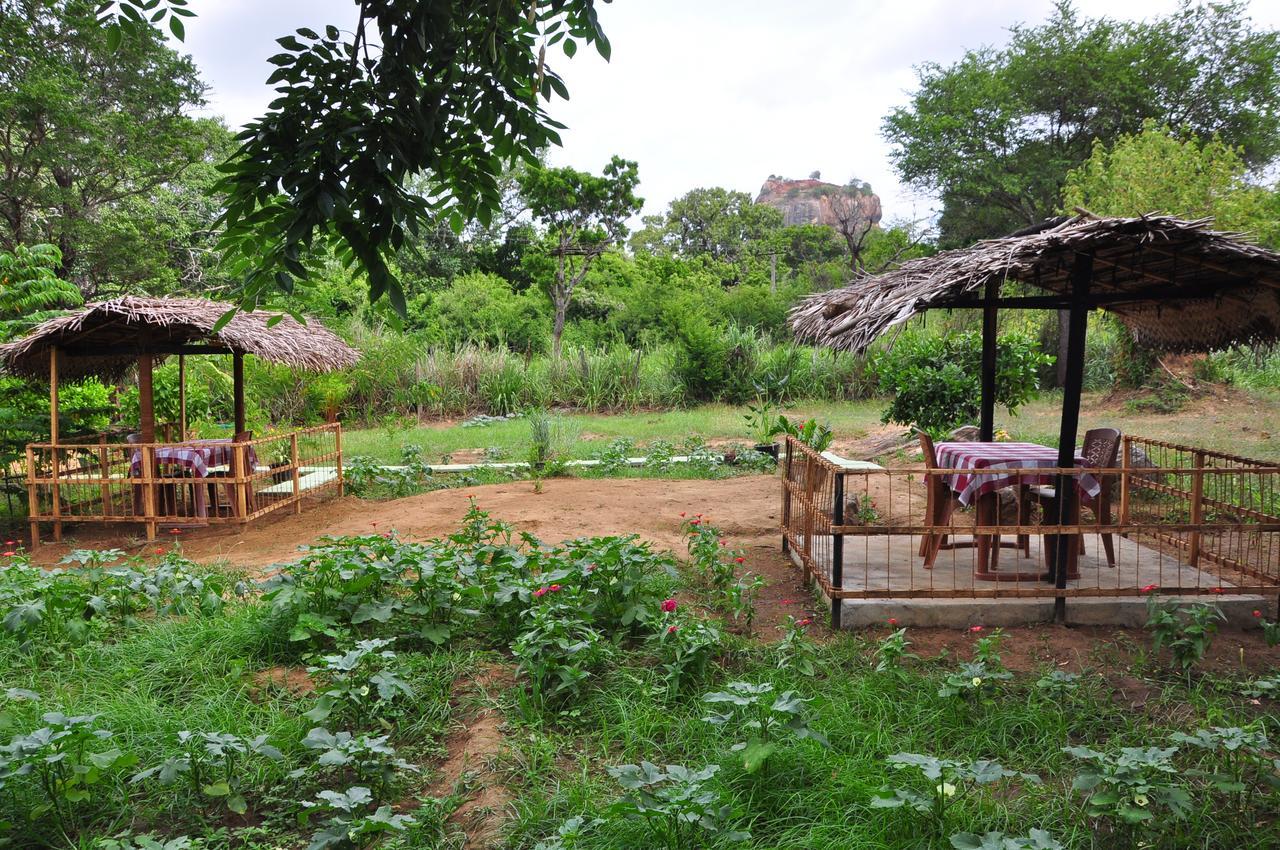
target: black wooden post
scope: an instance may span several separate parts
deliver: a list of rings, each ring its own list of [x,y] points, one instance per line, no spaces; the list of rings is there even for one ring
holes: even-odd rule
[[[1059,441],[1058,466],[1062,469],[1073,468],[1082,390],[1088,310],[1087,301],[1093,273],[1093,258],[1091,254],[1077,253],[1071,271],[1071,305],[1069,309],[1063,396]],[[1056,480],[1058,524],[1064,526],[1073,524],[1077,516],[1076,479],[1067,473],[1058,473]],[[1065,589],[1068,573],[1068,562],[1073,535],[1059,533],[1056,540],[1054,564],[1051,576],[1057,589]],[[1054,621],[1063,624],[1066,618],[1066,596],[1061,594],[1055,596]]]
[[[232,354],[233,368],[233,426],[235,435],[246,431],[246,420],[244,394],[244,362],[242,353],[236,352]]]
[[[833,530],[832,537],[832,556],[831,579],[832,588],[831,611],[831,626],[833,630],[839,630],[841,626],[841,609],[842,599],[835,595],[836,591],[841,590],[843,583],[843,534]],[[835,473],[834,488],[834,503],[832,511],[832,526],[840,526],[844,524],[845,473]]]
[[[981,380],[980,440],[986,442],[994,441],[994,415],[996,388],[997,356],[997,326],[998,308],[996,304],[1000,288],[1000,280],[994,277],[986,285],[983,310]]]

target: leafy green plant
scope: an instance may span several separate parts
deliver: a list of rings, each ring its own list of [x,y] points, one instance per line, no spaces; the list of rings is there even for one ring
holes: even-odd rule
[[[1037,680],[1035,685],[1038,690],[1047,696],[1056,697],[1070,697],[1080,689],[1081,683],[1081,676],[1077,674],[1055,669],[1046,673]]]
[[[609,653],[609,647],[602,635],[585,620],[574,590],[552,582],[533,592],[534,598],[526,613],[521,630],[510,649],[518,663],[517,671],[528,683],[528,706],[535,710],[563,702],[579,694],[586,680]]]
[[[887,757],[888,763],[897,771],[916,770],[924,780],[905,785],[883,785],[870,801],[872,808],[896,808],[907,807],[929,818],[934,835],[944,835],[948,810],[980,786],[988,785],[1008,778],[1017,777],[1028,783],[1040,783],[1040,777],[1035,774],[1012,771],[993,761],[983,760],[968,762],[911,753],[899,753]]]
[[[396,699],[412,697],[413,689],[397,675],[395,668],[396,653],[387,649],[395,641],[387,639],[371,639],[356,642],[352,649],[344,653],[322,656],[318,665],[307,667],[308,672],[326,684],[315,705],[303,715],[316,722],[322,722],[332,717],[349,720],[387,716]]]
[[[1249,801],[1258,788],[1263,787],[1280,790],[1280,765],[1274,757],[1265,729],[1259,721],[1244,727],[1214,727],[1198,730],[1192,734],[1176,732],[1171,735],[1172,742],[1195,748],[1203,753],[1209,765],[1186,772],[1188,776],[1204,779],[1216,791],[1233,799],[1241,811],[1247,811]]]
[[[257,755],[278,763],[283,757],[279,750],[267,742],[267,736],[263,734],[249,740],[230,733],[179,731],[175,737],[179,754],[166,759],[160,764],[137,773],[130,779],[133,784],[155,778],[163,785],[172,785],[183,775],[187,776],[193,795],[197,799],[204,797],[222,801],[229,810],[238,814],[245,814],[248,806],[243,790],[243,770],[246,757]]]
[[[370,789],[362,786],[354,786],[342,791],[325,790],[309,801],[304,801],[300,820],[305,825],[313,813],[327,814],[328,818],[318,831],[313,834],[307,850],[360,850],[371,846],[387,834],[402,833],[415,822],[413,816],[394,813],[390,805],[381,805],[374,809],[374,799]]]
[[[758,444],[767,444],[775,434],[772,427],[777,423],[774,417],[776,406],[766,398],[758,398],[755,403],[747,405],[748,413],[743,416],[750,436]]]
[[[703,698],[704,702],[725,707],[723,711],[713,713],[703,719],[712,725],[733,727],[738,737],[746,737],[731,746],[731,751],[739,753],[744,769],[747,773],[754,773],[763,768],[770,755],[777,749],[779,738],[785,735],[798,739],[812,739],[825,746],[830,746],[823,735],[809,727],[804,706],[811,700],[797,696],[794,690],[775,695],[773,685],[769,683],[730,682],[725,691],[708,693]]]
[[[353,780],[355,784],[370,786],[375,800],[388,800],[394,786],[397,771],[418,772],[417,766],[397,756],[396,750],[388,742],[390,736],[355,735],[348,731],[331,732],[321,726],[310,730],[301,742],[303,747],[319,753],[313,768],[301,768],[290,773],[290,778],[302,778],[312,773],[337,774],[339,778]]]
[[[1162,605],[1154,593],[1148,597],[1148,621],[1145,627],[1153,633],[1153,649],[1158,652],[1165,647],[1169,650],[1175,664],[1187,673],[1201,660],[1211,644],[1218,628],[1218,623],[1226,618],[1217,606],[1210,604],[1196,604],[1181,608]]]
[[[595,458],[600,464],[599,469],[606,474],[612,475],[630,468],[630,461],[636,451],[636,445],[634,440],[623,437],[611,441],[605,449],[597,453]]]
[[[902,662],[907,659],[914,659],[918,657],[909,651],[911,644],[906,635],[908,630],[904,627],[896,630],[889,634],[878,643],[875,653],[877,661],[875,668],[877,672],[897,671],[902,669]]]
[[[940,697],[955,697],[979,699],[996,691],[998,682],[1011,679],[1013,675],[1008,671],[990,668],[982,661],[963,662],[957,671],[949,673],[944,677],[943,683],[938,692]]]
[[[714,624],[695,617],[682,618],[674,616],[657,624],[657,628],[650,640],[667,684],[668,695],[674,696],[705,678],[708,666],[721,647],[723,638],[720,631]]]
[[[24,808],[31,823],[49,814],[64,837],[75,831],[78,807],[94,798],[96,793],[107,797],[113,792],[101,790],[101,786],[111,782],[115,772],[136,765],[137,757],[118,748],[97,749],[97,745],[112,738],[113,732],[97,727],[98,715],[68,716],[59,712],[50,712],[41,716],[44,726],[26,734],[17,735],[0,749],[0,787],[9,786],[10,794],[17,795],[19,783],[34,799]]]
[[[834,438],[834,433],[827,425],[819,423],[812,418],[802,423],[791,422],[787,417],[779,415],[767,434],[768,439],[779,435],[792,437],[817,452],[826,451],[830,446]]]
[[[1089,817],[1110,820],[1127,828],[1153,821],[1162,808],[1175,818],[1185,818],[1190,810],[1191,799],[1185,789],[1176,782],[1179,772],[1172,760],[1178,748],[1140,747],[1122,747],[1115,753],[1100,752],[1085,746],[1063,747],[1064,752],[1090,764],[1089,768],[1076,775],[1072,788],[1088,794],[1086,810]]]
[[[979,834],[964,832],[954,834],[950,838],[950,843],[955,850],[1064,850],[1064,845],[1052,837],[1049,832],[1039,829],[1031,829],[1027,836],[1008,836],[1004,833],[995,831]]]
[[[774,646],[777,669],[788,670],[806,677],[813,677],[817,671],[817,645],[808,637],[807,630],[813,621],[808,617],[798,618],[788,614],[783,637]]]
[[[652,840],[671,850],[695,850],[715,841],[744,841],[750,838],[750,833],[729,828],[727,823],[732,814],[732,807],[721,802],[720,794],[706,786],[719,770],[718,765],[709,765],[697,771],[678,765],[666,765],[663,769],[647,761],[608,768],[609,774],[628,792],[610,807],[610,813],[645,822]]]
[[[725,595],[725,608],[735,623],[741,623],[744,631],[749,635],[752,631],[755,614],[755,602],[760,590],[765,586],[765,581],[759,576],[747,573],[735,581],[729,588]]]

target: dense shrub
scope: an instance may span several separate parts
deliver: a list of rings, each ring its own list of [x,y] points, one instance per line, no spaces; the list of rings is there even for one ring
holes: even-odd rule
[[[882,421],[914,426],[935,435],[976,419],[979,413],[981,393],[981,337],[973,332],[944,336],[928,335],[918,330],[903,334],[891,347],[872,353],[868,367],[876,377],[878,390],[892,399]],[[996,401],[1012,412],[1034,396],[1037,386],[1037,370],[1049,358],[1038,350],[1038,342],[1021,333],[1009,333],[998,337]]]

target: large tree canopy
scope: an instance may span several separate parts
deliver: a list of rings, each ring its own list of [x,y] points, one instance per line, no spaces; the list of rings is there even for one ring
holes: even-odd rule
[[[106,33],[95,25],[96,3],[85,0],[14,0],[0,4],[0,248],[11,250],[22,244],[51,243],[60,248],[59,274],[92,296],[107,283],[136,283],[149,273],[138,269],[137,255],[124,247],[134,223],[117,215],[122,208],[159,213],[151,201],[190,166],[205,159],[223,131],[216,123],[188,118],[184,111],[202,102],[203,87],[190,60],[167,48],[159,34],[146,28],[113,52]]]
[[[1053,16],[1040,27],[1015,26],[1007,47],[974,49],[950,67],[928,62],[919,68],[919,86],[909,105],[895,110],[884,119],[883,134],[895,146],[891,157],[900,176],[915,187],[937,193],[942,197],[941,237],[948,244],[966,243],[1038,222],[1057,210],[1066,173],[1089,157],[1095,139],[1110,143],[1122,134],[1138,132],[1148,118],[1241,149],[1244,161],[1251,169],[1264,166],[1280,154],[1280,33],[1255,30],[1247,19],[1243,3],[1184,4],[1170,16],[1137,23],[1081,18],[1066,0],[1060,1]]]
[[[458,231],[473,217],[486,224],[501,202],[499,179],[505,164],[522,159],[534,164],[537,150],[559,142],[558,125],[545,111],[541,103],[569,93],[547,60],[547,48],[555,46],[572,58],[581,44],[593,45],[606,60],[611,50],[597,19],[595,0],[357,0],[354,25],[327,25],[322,33],[304,28],[278,40],[284,51],[270,60],[276,69],[267,80],[279,93],[264,116],[250,123],[238,137],[242,145],[225,166],[222,187],[226,195],[224,250],[245,281],[241,301],[248,307],[270,296],[272,288],[290,292],[296,279],[307,277],[306,256],[315,249],[331,250],[368,274],[371,300],[386,294],[399,312],[405,309],[403,292],[387,261],[433,215],[445,215]],[[102,6],[105,31],[118,41],[165,19],[181,38],[187,0],[122,0]],[[424,197],[407,186],[419,174],[429,193]]]

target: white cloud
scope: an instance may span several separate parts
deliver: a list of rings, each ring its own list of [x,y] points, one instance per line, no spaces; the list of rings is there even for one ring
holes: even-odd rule
[[[598,8],[613,48],[610,64],[583,50],[572,60],[552,54],[573,98],[553,105],[552,115],[566,124],[564,147],[551,152],[552,162],[598,171],[614,152],[639,162],[647,213],[660,212],[671,199],[694,187],[719,185],[754,193],[769,173],[803,176],[818,168],[827,179],[842,181],[856,174],[882,195],[887,218],[928,211],[931,200],[917,197],[896,181],[879,128],[884,114],[904,102],[916,79],[913,67],[924,62],[951,63],[967,49],[1004,43],[1011,24],[1040,22],[1051,12],[1052,0],[987,0],[969,4],[946,0],[903,0],[893,3],[865,0],[795,0],[789,3],[736,0],[617,0]],[[193,4],[200,15],[187,26],[187,46],[211,87],[209,111],[237,126],[263,112],[273,93],[263,83],[271,69],[265,59],[278,50],[273,40],[303,25],[319,28],[328,22],[348,29],[355,20],[355,4],[349,0],[220,0]],[[1177,0],[1131,0],[1120,9],[1105,0],[1077,0],[1082,15],[1144,18],[1174,10]],[[1257,25],[1280,28],[1280,2],[1253,0],[1251,13]]]

